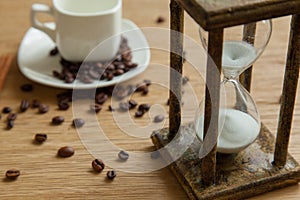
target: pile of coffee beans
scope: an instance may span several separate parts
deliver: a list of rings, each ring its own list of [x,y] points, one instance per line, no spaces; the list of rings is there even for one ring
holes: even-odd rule
[[[128,42],[126,38],[122,37],[120,47],[118,53],[112,61],[106,62],[96,61],[98,62],[72,62],[61,58],[60,63],[62,66],[61,72],[53,71],[53,76],[59,79],[64,81],[66,83],[73,83],[76,79],[84,83],[91,83],[97,80],[104,80],[111,81],[115,76],[119,76],[137,67],[139,64],[132,62],[132,53],[130,47],[128,46]],[[48,53],[52,56],[58,55],[58,51],[57,47],[52,50]]]

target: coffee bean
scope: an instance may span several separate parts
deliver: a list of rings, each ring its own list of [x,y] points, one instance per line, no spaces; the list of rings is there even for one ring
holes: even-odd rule
[[[156,21],[156,23],[159,23],[157,24],[165,22],[165,18],[161,16],[159,16]]]
[[[149,88],[148,87],[144,87],[143,91],[142,92],[143,95],[147,95],[149,92]]]
[[[152,84],[151,80],[147,79],[143,80],[143,82],[147,85],[145,86],[150,86]]]
[[[48,106],[44,104],[40,104],[39,107],[39,113],[43,114],[48,112],[49,110],[49,106]]]
[[[107,75],[106,79],[109,81],[113,79],[114,77],[113,73],[107,73]]]
[[[64,117],[60,116],[55,116],[57,117],[53,117],[52,120],[52,124],[55,125],[59,125],[63,123],[64,121]]]
[[[14,121],[12,120],[8,120],[7,123],[7,127],[5,127],[9,130],[13,128],[14,126]]]
[[[129,109],[133,109],[134,108],[138,105],[136,101],[132,99],[128,101],[129,105]]]
[[[58,150],[57,154],[59,157],[63,157],[64,158],[73,156],[75,152],[73,148],[69,146],[64,146],[66,147],[62,147]]]
[[[99,104],[92,104],[94,105],[90,105],[90,110],[96,113],[100,112],[102,110],[102,106]]]
[[[116,110],[110,105],[109,104],[108,109],[109,111],[114,112]]]
[[[32,99],[31,107],[34,108],[38,108],[40,104],[40,102],[38,100],[34,99],[33,101]]]
[[[21,101],[20,107],[20,111],[23,112],[24,112],[29,108],[30,104],[28,100],[24,99]]]
[[[25,84],[21,85],[20,89],[24,92],[31,92],[33,89],[33,85],[31,84]]]
[[[9,113],[7,117],[7,121],[12,121],[16,120],[17,116],[17,114],[13,113]]]
[[[153,121],[154,123],[158,123],[164,121],[165,117],[164,115],[159,115],[155,116]]]
[[[118,153],[118,156],[121,161],[125,161],[128,160],[129,156],[130,155],[126,152],[122,150]]]
[[[119,105],[119,111],[121,112],[125,112],[129,110],[130,108],[130,107],[129,103],[125,102],[120,102]]]
[[[136,92],[141,92],[145,91],[148,87],[146,83],[140,83],[142,84],[137,84],[136,88]]]
[[[13,110],[9,107],[5,107],[2,109],[2,113],[7,114],[11,112]]]
[[[94,170],[94,171],[100,173],[104,170],[105,166],[104,162],[100,159],[96,159],[92,162],[92,166]]]
[[[108,95],[102,92],[102,93],[97,94],[95,98],[95,102],[98,104],[103,104],[107,101],[108,97]]]
[[[47,134],[41,133],[37,133],[35,136],[35,141],[38,143],[42,143],[46,141],[47,139]]]
[[[150,110],[151,105],[147,104],[140,104],[138,108],[139,112],[140,111],[146,112]]]
[[[73,120],[73,125],[75,128],[79,128],[83,126],[85,123],[85,121],[84,120],[80,118],[77,118]]]
[[[153,153],[152,151],[150,155],[152,159],[157,159],[161,156],[160,155],[159,151],[154,151]]]
[[[109,171],[107,173],[107,178],[111,180],[113,180],[116,176],[117,175],[115,171],[113,170]]]
[[[59,110],[68,110],[70,106],[69,105],[67,102],[59,102],[58,104]]]
[[[185,75],[182,79],[182,85],[184,85],[188,83],[189,82],[189,78],[186,76]]]
[[[50,56],[54,56],[58,54],[59,52],[57,47],[56,47],[50,51],[49,54]]]
[[[115,76],[118,76],[124,74],[124,70],[122,69],[117,69],[114,73]]]
[[[142,117],[144,114],[144,112],[142,111],[136,111],[135,113],[135,117],[138,118]]]
[[[12,179],[15,179],[20,176],[20,170],[14,169],[9,169],[11,170],[7,170],[6,173],[6,178],[14,180]]]
[[[119,87],[116,87],[113,93],[113,95],[116,99],[121,100],[128,96],[129,94],[129,93],[128,89],[121,86],[117,86]]]

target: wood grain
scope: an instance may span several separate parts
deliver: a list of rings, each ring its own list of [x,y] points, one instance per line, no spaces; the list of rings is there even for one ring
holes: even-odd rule
[[[10,55],[4,55],[6,56],[2,55],[4,56],[0,56],[0,92],[1,92],[5,82],[6,78],[6,77],[11,66],[12,61],[13,57]]]
[[[176,179],[168,169],[163,169],[149,173],[138,173],[138,174],[119,172],[117,178],[112,182],[105,182],[105,172],[98,175],[91,172],[91,162],[93,158],[82,144],[76,131],[70,126],[73,116],[72,109],[65,112],[57,111],[55,95],[63,90],[43,86],[32,82],[22,76],[15,63],[13,64],[0,97],[0,110],[5,106],[11,106],[17,113],[21,98],[31,100],[35,98],[50,106],[50,112],[44,115],[39,115],[36,110],[29,109],[26,113],[19,114],[15,127],[10,131],[5,130],[5,114],[0,121],[0,199],[7,199],[106,199],[171,199],[173,200],[188,198]],[[269,45],[262,56],[255,64],[253,70],[252,94],[258,105],[262,120],[272,133],[276,133],[279,109],[279,98],[281,94],[287,49],[290,18],[286,17],[274,20],[274,31]],[[31,5],[36,0],[0,0],[0,55],[9,53],[16,55],[20,42],[24,34],[30,26],[29,13]],[[123,0],[123,16],[133,21],[140,27],[148,27],[169,28],[169,0],[142,0],[138,2],[131,0]],[[148,152],[152,150],[152,142],[147,138],[151,133],[140,132],[139,137],[128,136],[117,126],[111,113],[106,111],[108,104],[105,104],[104,108],[98,116],[103,129],[116,146],[129,151],[137,151]],[[167,81],[169,75],[157,73],[157,68],[162,68],[169,65],[169,53],[164,52],[157,49],[151,49],[151,63],[160,63],[159,67],[152,65],[142,74],[132,81],[137,82],[147,78],[157,81],[161,79]],[[289,151],[299,163],[300,159],[300,99],[297,97]],[[168,98],[168,92],[166,88],[153,84],[147,97],[137,95],[133,97],[140,103],[147,103],[158,104],[167,110],[166,102]],[[287,199],[297,200],[300,198],[300,189],[298,185],[259,196],[251,199],[264,200]],[[184,65],[184,74],[189,76],[191,84],[197,88],[197,95],[200,101],[204,93],[203,80],[188,61]],[[185,34],[199,44],[198,27],[190,16],[185,15]],[[190,106],[191,102],[185,98],[190,92],[185,85],[184,104],[183,108],[190,112],[182,119],[184,123],[193,121],[196,106]],[[56,159],[57,149],[65,145],[72,145],[76,151],[73,157],[66,159]],[[3,179],[6,170],[13,167],[21,169],[21,175],[16,182],[8,182]],[[33,145],[32,140],[36,132],[47,132],[49,140],[41,146]],[[49,125],[51,118],[57,115],[63,115],[66,120],[62,126],[54,127]],[[34,83],[34,91],[30,93],[20,92],[19,86],[24,83]],[[193,46],[184,46],[188,58],[198,55]],[[150,123],[148,115],[144,118],[134,121],[139,125],[146,125]],[[163,35],[152,40],[148,33],[147,37],[150,43],[158,42],[164,39]],[[156,20],[158,16],[166,17],[166,22],[157,25]],[[51,0],[41,0],[38,2],[51,4]],[[142,134],[146,139],[139,138]],[[108,165],[106,170],[111,169]]]

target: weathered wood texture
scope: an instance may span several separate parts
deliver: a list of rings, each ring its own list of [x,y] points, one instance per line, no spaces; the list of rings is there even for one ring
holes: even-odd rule
[[[216,163],[216,152],[218,133],[219,106],[220,104],[220,78],[222,66],[222,60],[223,38],[223,29],[218,29],[213,31],[209,32],[208,45],[208,53],[210,56],[207,61],[206,80],[205,105],[204,116],[204,140],[206,141],[204,147],[204,152],[207,152],[207,155],[203,158],[201,166],[201,172],[203,176],[202,180],[205,185],[209,186],[215,183]]]
[[[192,17],[192,18],[206,30],[210,30],[212,29],[232,26],[241,24],[245,24],[265,19],[273,18],[298,13],[300,10],[300,1],[296,0],[230,0],[222,1],[220,0],[177,0],[185,9]]]
[[[292,16],[290,39],[286,67],[281,102],[280,118],[279,119],[277,136],[276,143],[276,148],[274,158],[274,164],[278,166],[283,166],[286,162],[291,130],[294,111],[295,100],[297,93],[297,88],[299,75],[300,59],[300,14]]]
[[[250,23],[244,25],[243,36],[243,41],[244,41],[250,44],[254,44],[255,40],[256,24],[257,23]],[[240,81],[241,83],[249,93],[251,89],[252,71],[252,67],[254,66],[251,66],[243,72],[240,76]]]
[[[198,166],[201,165],[201,159],[199,159],[199,152],[201,144],[196,138],[193,143],[180,159],[171,165],[171,169],[191,199],[207,200],[234,199],[236,200],[243,199],[262,193],[288,186],[296,184],[300,181],[300,168],[297,162],[289,155],[288,156],[287,164],[283,168],[279,168],[272,165],[274,146],[274,137],[266,127],[262,125],[261,133],[256,141],[246,149],[237,155],[224,155],[218,154],[217,165],[217,173],[215,186],[207,187],[202,183],[203,174],[199,171]],[[168,133],[168,129],[164,129],[152,137],[153,142],[157,148],[160,148],[169,142],[166,136]],[[189,134],[194,135],[194,129],[192,125],[188,125],[182,129],[181,136]],[[182,139],[178,135],[177,141],[179,144]],[[177,150],[169,149],[170,152]]]
[[[182,7],[178,5],[178,4],[175,0],[171,0],[170,7],[171,18],[170,22],[171,28],[171,35],[170,68],[171,66],[170,75],[170,95],[169,93],[170,99],[170,119],[169,124],[170,130],[169,137],[170,139],[174,138],[178,131],[181,124],[181,95],[182,97],[181,83],[183,60],[183,40],[184,18],[184,11]]]

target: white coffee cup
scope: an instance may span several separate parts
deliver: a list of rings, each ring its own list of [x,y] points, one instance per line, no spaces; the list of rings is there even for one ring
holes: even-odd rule
[[[67,60],[72,61],[83,61],[87,56],[89,61],[104,61],[112,59],[116,54],[119,49],[121,38],[122,4],[122,0],[53,0],[53,8],[43,4],[33,4],[31,11],[31,20],[32,26],[48,34],[56,44],[62,57]],[[47,23],[43,23],[38,20],[36,15],[39,13],[46,13],[54,16],[55,24],[55,29],[51,28]],[[94,50],[92,56],[88,56],[93,49]]]

